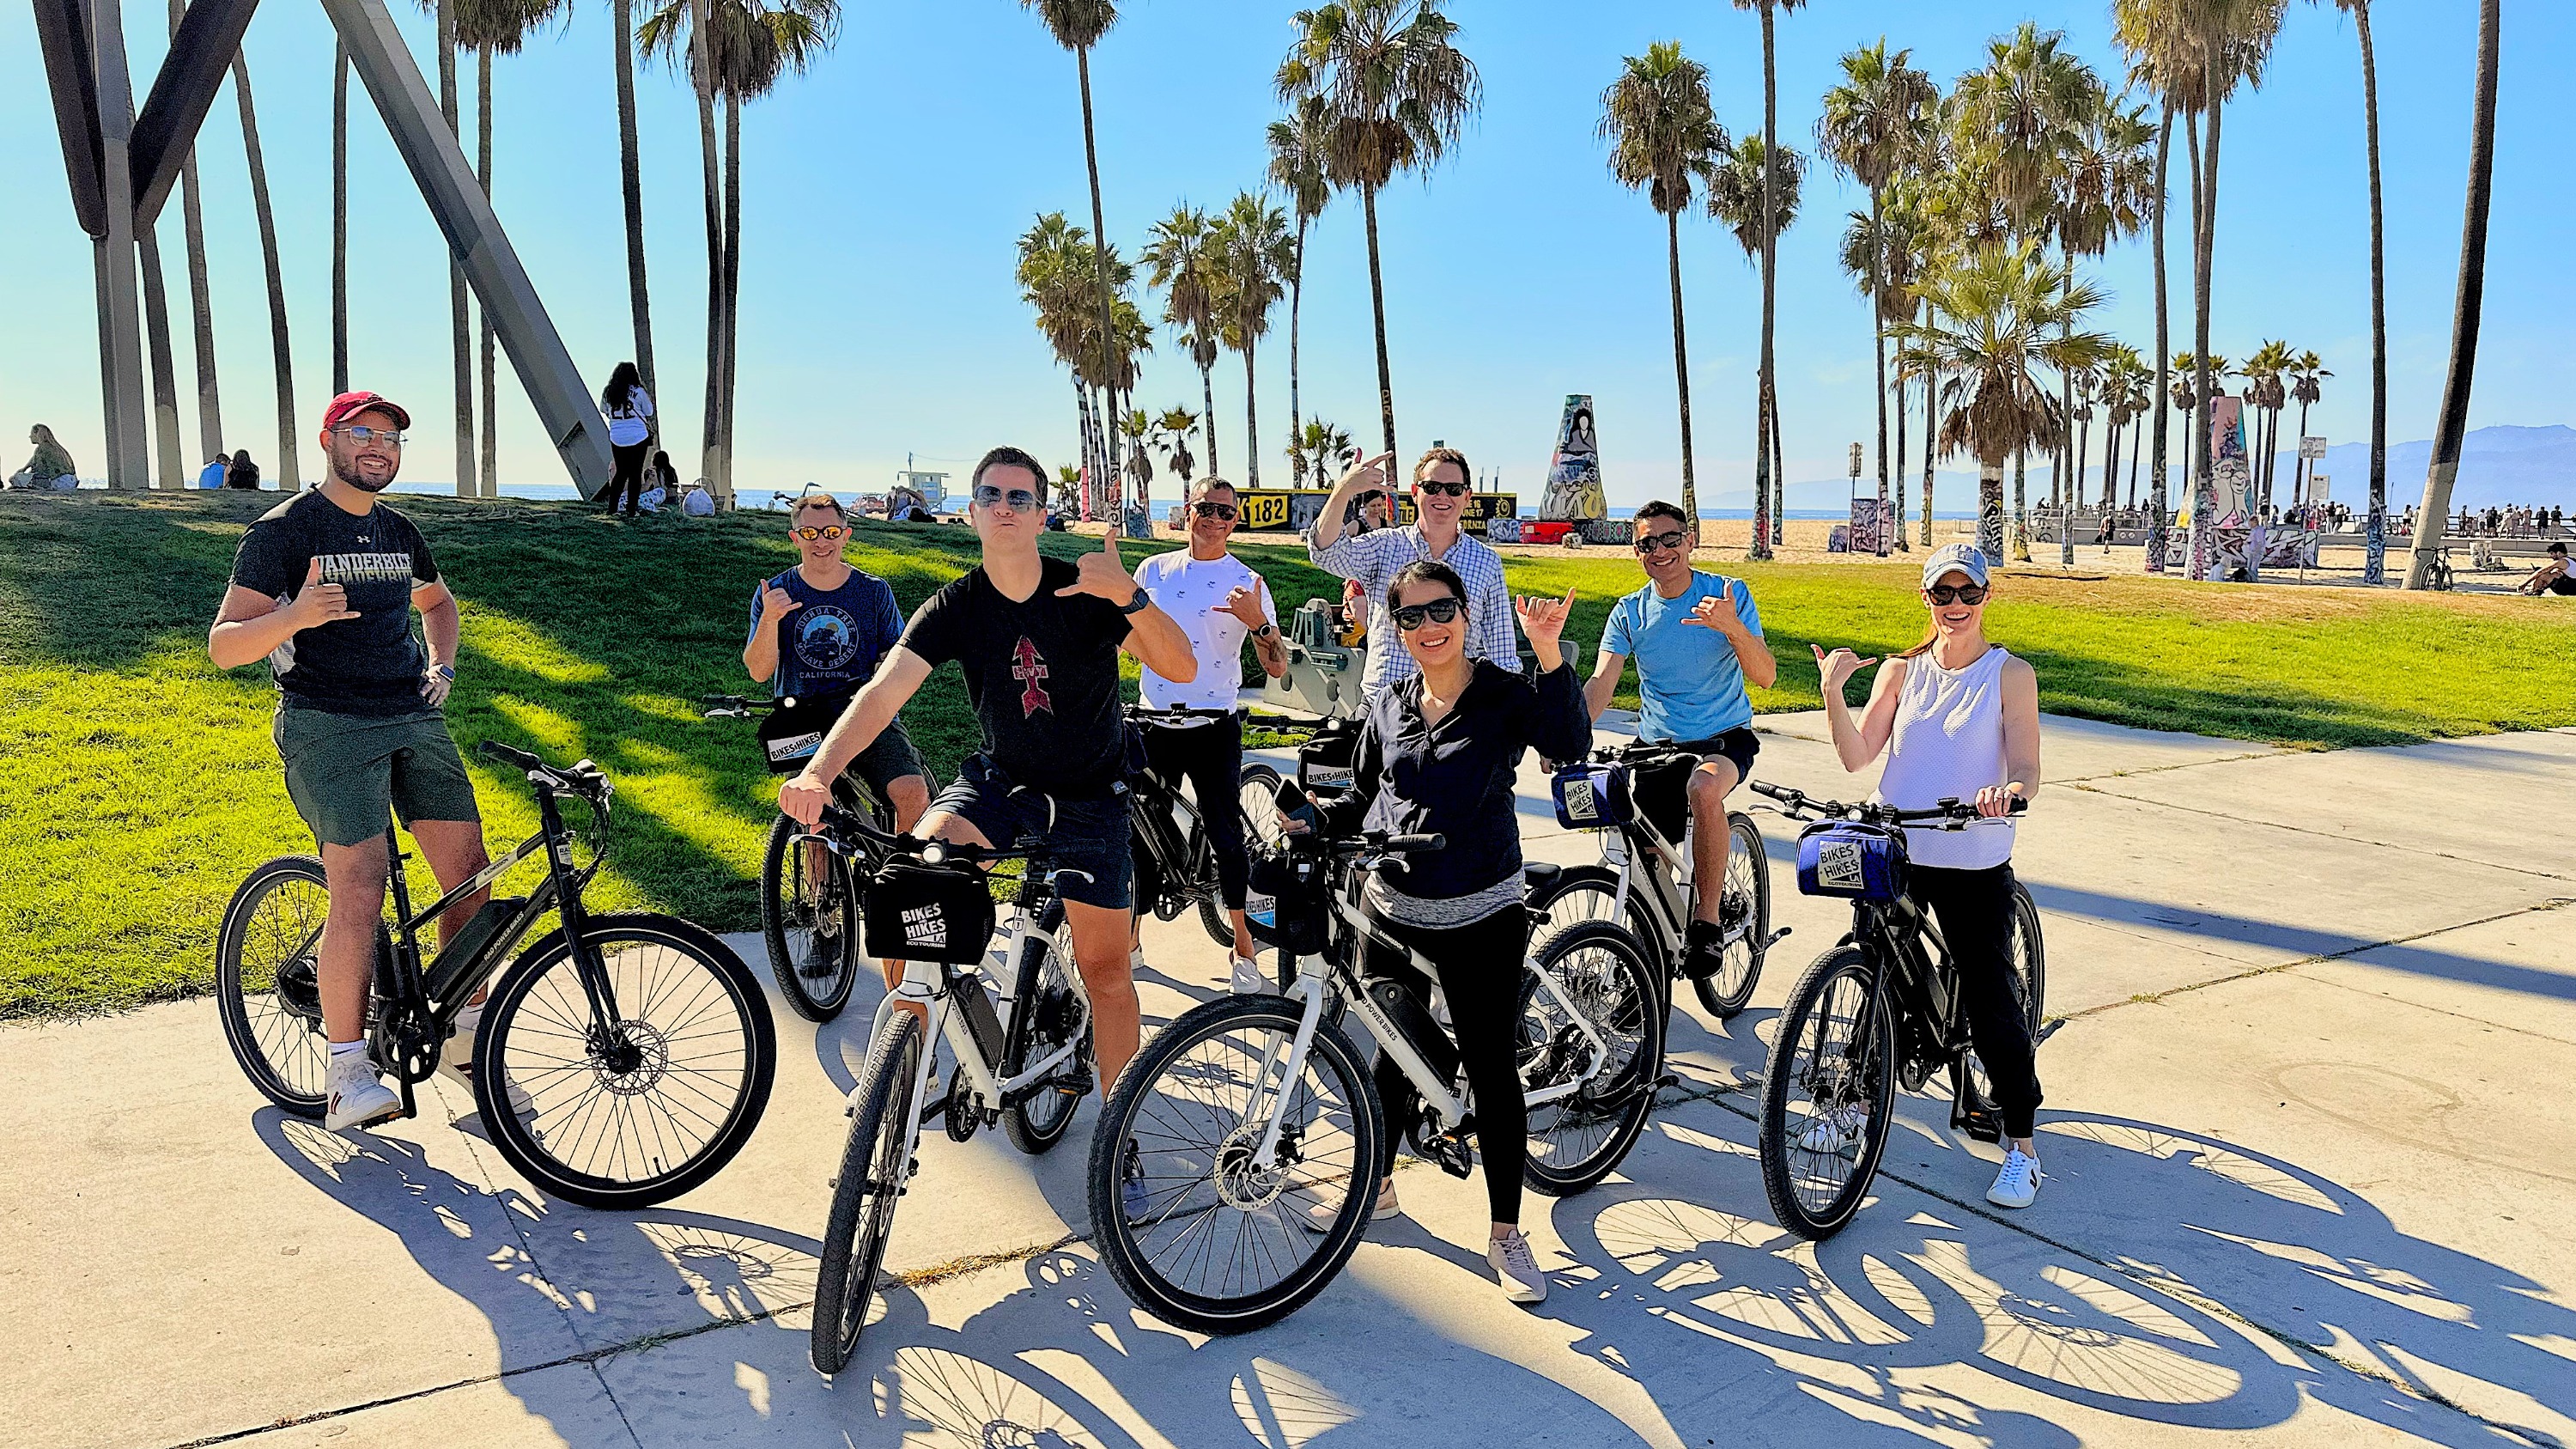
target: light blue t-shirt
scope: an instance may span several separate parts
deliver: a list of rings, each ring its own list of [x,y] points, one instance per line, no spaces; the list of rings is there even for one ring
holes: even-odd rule
[[[1612,610],[1599,647],[1634,659],[1639,672],[1642,707],[1637,736],[1642,740],[1699,741],[1750,725],[1753,715],[1741,667],[1726,636],[1719,630],[1688,622],[1700,600],[1719,596],[1729,599],[1742,623],[1758,636],[1762,625],[1748,587],[1741,581],[1694,570],[1690,587],[1678,598],[1664,599],[1651,583],[1620,600]]]

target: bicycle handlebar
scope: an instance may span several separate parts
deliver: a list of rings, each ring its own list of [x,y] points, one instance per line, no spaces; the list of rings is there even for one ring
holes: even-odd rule
[[[612,787],[603,772],[587,757],[568,768],[553,767],[536,754],[487,739],[476,748],[478,754],[524,772],[532,784],[576,795],[597,804],[604,802],[612,792]]]
[[[1929,809],[1904,809],[1868,802],[1851,803],[1816,799],[1799,790],[1751,780],[1750,789],[1788,807],[1782,812],[1796,818],[1838,818],[1890,825],[1944,823],[1948,828],[1957,829],[1986,818],[1972,804],[1948,796]],[[2017,815],[2025,813],[2030,802],[2016,795],[2006,814]]]
[[[863,816],[827,802],[823,807],[819,822],[823,829],[832,834],[868,841],[892,853],[914,857],[934,865],[953,861],[976,865],[988,865],[999,861],[1028,858],[1029,852],[992,850],[967,843],[921,838],[883,831]]]

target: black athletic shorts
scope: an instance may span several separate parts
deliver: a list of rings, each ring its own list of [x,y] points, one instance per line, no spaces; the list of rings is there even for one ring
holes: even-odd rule
[[[1632,782],[1638,808],[1668,841],[1682,841],[1689,825],[1687,782],[1695,767],[1688,760],[1676,759],[1669,763],[1639,771]],[[1738,727],[1711,739],[1662,743],[1682,755],[1704,760],[1723,758],[1735,767],[1739,787],[1748,778],[1760,747],[1755,733],[1748,727]]]

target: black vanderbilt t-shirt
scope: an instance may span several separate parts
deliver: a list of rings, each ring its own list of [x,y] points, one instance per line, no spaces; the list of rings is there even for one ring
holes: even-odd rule
[[[411,592],[440,578],[430,550],[415,526],[398,511],[379,503],[365,516],[352,515],[317,490],[297,494],[253,522],[239,546],[231,581],[284,603],[302,591],[312,561],[322,560],[321,582],[341,584],[354,617],[325,623],[296,634],[269,656],[276,682],[289,702],[342,714],[392,716],[430,708],[418,692],[428,657],[411,628]]]
[[[1131,623],[1115,604],[1089,595],[1058,597],[1056,591],[1074,584],[1079,570],[1069,561],[1043,559],[1038,589],[1024,602],[1014,603],[996,590],[980,566],[934,594],[913,616],[900,643],[931,666],[958,661],[984,734],[984,753],[1018,785],[1069,799],[1105,798],[1124,774],[1124,756],[1117,653]]]

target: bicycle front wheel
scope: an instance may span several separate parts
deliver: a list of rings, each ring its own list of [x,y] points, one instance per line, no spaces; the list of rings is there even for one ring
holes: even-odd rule
[[[238,887],[223,916],[216,965],[218,1008],[225,1036],[238,1064],[260,1092],[284,1111],[307,1119],[323,1116],[328,1055],[318,980],[321,931],[329,908],[326,878],[320,860],[310,856],[286,856],[262,863]],[[379,961],[392,955],[390,934],[379,923],[376,944]]]
[[[1567,1196],[1591,1187],[1623,1161],[1651,1112],[1662,1063],[1664,1011],[1656,975],[1632,934],[1616,924],[1582,922],[1555,935],[1537,955],[1521,1022],[1521,1066],[1525,1093],[1576,1083],[1573,1092],[1528,1110],[1524,1181],[1534,1190],[1550,1196]],[[1601,1040],[1597,1047],[1576,1022],[1577,1014]],[[1554,981],[1564,997],[1538,984],[1538,977]]]
[[[1244,1332],[1277,1321],[1319,1293],[1354,1253],[1373,1204],[1382,1151],[1383,1111],[1355,1048],[1337,1027],[1320,1026],[1297,1076],[1285,1074],[1301,1007],[1279,996],[1220,997],[1186,1013],[1154,1037],[1122,1073],[1095,1130],[1089,1168],[1089,1205],[1102,1264],[1133,1302],[1169,1324],[1209,1335]],[[1271,1162],[1259,1161],[1260,1144],[1274,1114],[1279,1124]]]
[[[1087,1008],[1075,985],[1071,934],[1060,898],[1049,897],[1018,961],[1013,1011],[1030,1013],[1023,1057],[1009,1065],[1015,1073],[1026,1063],[1041,1061],[1088,1030]],[[1016,1148],[1033,1157],[1053,1149],[1069,1129],[1090,1071],[1087,1052],[1078,1051],[1058,1069],[1057,1080],[1037,1088],[1004,1110],[1005,1133]]]
[[[810,1337],[810,1358],[820,1373],[836,1374],[846,1365],[866,1325],[894,1213],[911,1169],[913,1104],[923,1082],[921,1021],[910,1011],[891,1011],[873,1046],[852,1103],[851,1121],[823,1243]]]
[[[1823,1239],[1842,1229],[1862,1203],[1884,1148],[1893,1104],[1895,1036],[1890,1005],[1878,988],[1877,975],[1859,949],[1845,944],[1819,957],[1791,989],[1768,1060],[1757,1130],[1757,1151],[1767,1197],[1779,1224],[1804,1238]]]
[[[477,1105],[493,1143],[513,1167],[549,1194],[595,1208],[629,1208],[657,1203],[699,1185],[723,1167],[749,1138],[769,1098],[777,1059],[773,1026],[757,983],[741,960],[717,938],[685,920],[630,912],[589,917],[584,933],[621,1018],[613,1027],[595,1017],[568,939],[556,931],[513,964],[487,1004],[473,1058]]]
[[[859,901],[847,862],[818,843],[795,841],[801,827],[782,814],[770,829],[762,870],[761,922],[768,963],[783,996],[799,1017],[819,1023],[833,1020],[850,1000],[861,958]]]
[[[1770,890],[1765,843],[1751,818],[1740,812],[1729,812],[1730,844],[1724,890],[1729,907],[1739,903],[1748,927],[1743,934],[1722,953],[1720,969],[1705,979],[1693,979],[1693,988],[1702,1008],[1722,1022],[1740,1013],[1749,1002],[1759,978],[1770,934]]]

